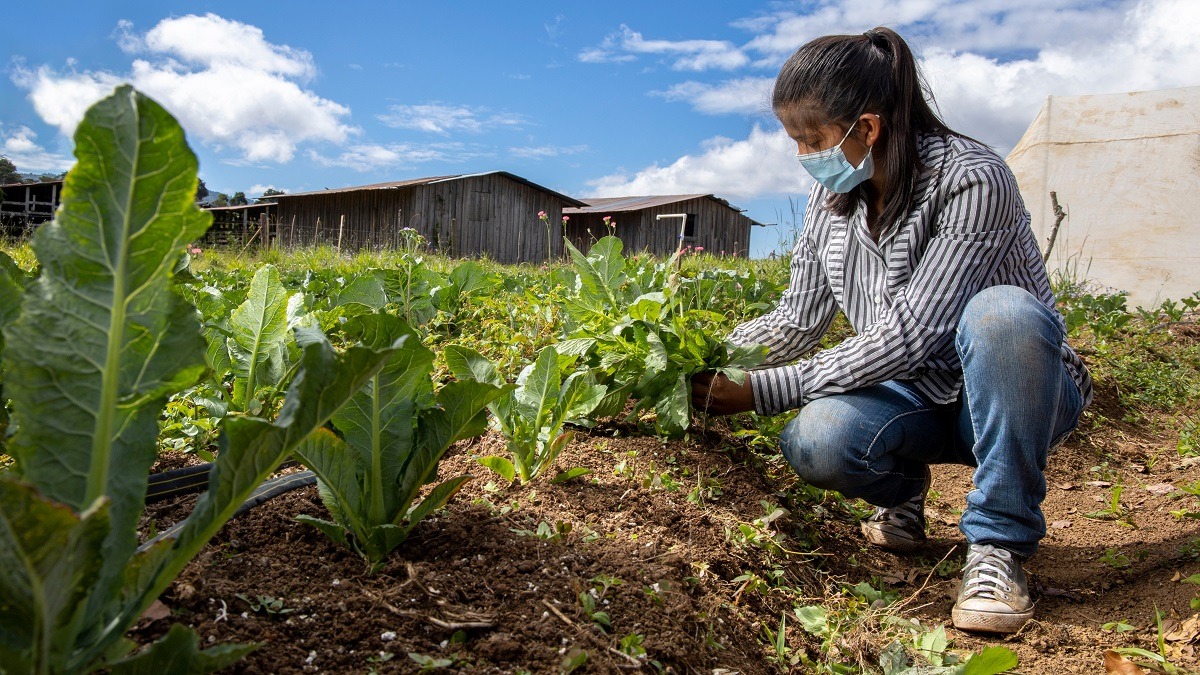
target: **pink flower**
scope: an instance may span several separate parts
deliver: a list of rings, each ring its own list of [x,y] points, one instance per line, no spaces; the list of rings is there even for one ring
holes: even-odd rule
[[[565,215],[561,217],[564,224],[568,222],[569,218],[569,216]]]
[[[542,220],[546,220],[547,219],[547,215],[545,211],[544,210],[538,212],[538,218]]]
[[[704,251],[704,247],[700,246],[696,246],[695,249],[696,252],[699,253]]]
[[[201,254],[201,249],[197,247],[195,247],[190,249],[190,254],[195,255],[197,255]]]
[[[603,222],[607,225],[609,224],[611,220],[611,216],[607,216],[603,217]]]

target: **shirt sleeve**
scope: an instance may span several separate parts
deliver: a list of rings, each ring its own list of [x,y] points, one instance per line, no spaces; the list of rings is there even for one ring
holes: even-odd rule
[[[988,285],[1017,241],[1021,226],[1025,226],[1024,209],[1013,175],[1001,162],[989,162],[960,173],[944,196],[933,196],[944,205],[934,217],[932,237],[908,285],[893,296],[891,306],[880,312],[876,321],[857,335],[796,364],[753,371],[749,374],[757,411],[763,414],[775,414],[804,405],[811,400],[894,379],[904,379],[917,375],[927,359],[952,344],[960,317],[969,299]]]
[[[813,248],[809,237],[816,228],[814,223],[818,209],[811,207],[806,210],[805,222],[792,253],[789,287],[782,295],[776,310],[737,326],[728,338],[736,344],[761,344],[770,348],[763,365],[777,365],[792,362],[815,345],[825,333],[836,315],[837,303],[820,260]],[[809,205],[815,203],[811,194]]]

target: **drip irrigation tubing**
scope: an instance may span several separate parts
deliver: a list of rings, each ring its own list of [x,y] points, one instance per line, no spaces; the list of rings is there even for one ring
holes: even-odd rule
[[[204,464],[151,475],[145,503],[150,503],[180,495],[207,490],[213,464]],[[316,483],[316,475],[310,471],[301,471],[266,480],[238,507],[232,517],[236,517],[273,498],[290,491]],[[139,552],[146,550],[155,544],[166,539],[176,539],[186,520],[186,518],[137,547]],[[296,462],[289,462],[282,467],[295,466]]]

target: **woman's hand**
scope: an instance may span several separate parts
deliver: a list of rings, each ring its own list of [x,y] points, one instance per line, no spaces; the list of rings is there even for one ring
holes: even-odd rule
[[[749,376],[744,380],[743,384],[739,385],[728,379],[725,375],[712,372],[702,372],[694,375],[691,380],[693,409],[713,415],[725,415],[751,411],[755,408]]]

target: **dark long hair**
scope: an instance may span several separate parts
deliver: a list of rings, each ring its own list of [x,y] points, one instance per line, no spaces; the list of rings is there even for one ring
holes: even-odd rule
[[[904,216],[911,207],[917,181],[923,168],[917,153],[917,138],[919,133],[956,134],[936,114],[910,48],[896,32],[883,26],[859,35],[835,35],[818,38],[801,47],[784,64],[775,82],[772,105],[777,115],[785,109],[796,109],[814,126],[830,123],[853,124],[863,112],[880,115],[883,131],[877,144],[883,144],[886,192],[883,208],[870,232],[874,237]],[[863,189],[861,185],[846,194],[834,194],[826,204],[833,212],[847,217],[853,213]]]

